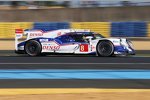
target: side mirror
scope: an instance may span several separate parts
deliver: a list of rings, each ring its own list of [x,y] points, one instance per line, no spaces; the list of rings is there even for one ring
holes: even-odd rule
[[[92,36],[89,36],[85,37],[91,46],[91,43],[92,45],[91,41],[93,37]]]

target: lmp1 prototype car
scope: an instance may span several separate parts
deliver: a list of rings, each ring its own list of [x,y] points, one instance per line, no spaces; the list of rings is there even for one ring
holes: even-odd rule
[[[20,29],[16,29],[15,45],[16,53],[24,53],[29,55],[30,56],[38,56],[46,54],[54,54],[58,53],[63,54],[93,54],[97,56],[104,56],[106,57],[116,55],[131,55],[135,54],[131,41],[125,38],[106,38],[101,35],[90,31],[91,30],[77,29],[63,29],[51,31],[43,32],[45,31],[39,30],[30,29],[24,30]],[[24,41],[20,42],[18,41],[24,36],[26,36],[26,38]]]

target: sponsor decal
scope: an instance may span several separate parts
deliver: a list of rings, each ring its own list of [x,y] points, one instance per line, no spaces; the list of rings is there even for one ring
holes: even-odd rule
[[[81,44],[80,47],[80,52],[88,52],[88,44]]]
[[[43,33],[30,33],[30,37],[43,36]]]
[[[21,38],[22,36],[22,34],[16,34],[17,39],[18,38]]]
[[[96,49],[96,47],[92,45],[91,48],[92,46],[92,51]]]
[[[113,43],[119,43],[119,41],[113,40]]]
[[[48,42],[48,39],[40,39],[40,42]]]
[[[60,48],[60,46],[42,46],[42,49],[45,50],[59,50]]]

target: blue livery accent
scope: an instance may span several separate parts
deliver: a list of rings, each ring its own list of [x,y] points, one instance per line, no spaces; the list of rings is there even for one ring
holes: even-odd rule
[[[19,42],[18,47],[23,46],[25,45],[26,41],[24,41],[20,43]]]
[[[96,52],[90,52],[92,53],[87,53],[90,55],[96,55]]]
[[[40,42],[40,39],[48,39],[48,41],[53,41],[55,39],[51,38],[46,38],[41,37],[37,38],[34,38],[34,40],[36,40]]]
[[[35,40],[39,42],[40,42],[40,39],[48,39],[48,41],[53,41],[55,39],[51,38],[46,38],[40,37],[38,38],[33,38],[33,40]],[[23,46],[24,46],[27,41],[24,41],[20,43],[19,42],[18,47]],[[32,39],[31,38],[31,40],[32,40]]]
[[[114,52],[127,53],[133,55],[135,54],[135,50],[133,48],[129,47],[132,51],[129,51],[126,47],[122,46],[115,46],[114,48]]]
[[[88,43],[84,40],[83,39],[81,35],[78,35],[74,36],[67,34],[65,35],[63,35],[55,38],[55,42],[56,41],[60,44],[65,44],[68,43],[66,44],[79,43]],[[77,32],[72,32],[75,33]],[[82,33],[82,32],[81,31],[81,33]]]
[[[114,51],[121,52],[127,52],[128,50],[123,46],[115,46],[114,49]]]

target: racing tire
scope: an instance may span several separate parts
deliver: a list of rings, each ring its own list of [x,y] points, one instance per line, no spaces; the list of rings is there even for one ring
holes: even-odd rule
[[[30,56],[39,56],[41,53],[42,47],[40,43],[38,41],[34,40],[29,40],[25,45],[25,52]]]
[[[100,41],[97,45],[97,49],[96,47],[97,51],[98,56],[108,57],[113,55],[114,51],[114,44],[113,46],[112,42],[105,40],[107,41]]]

